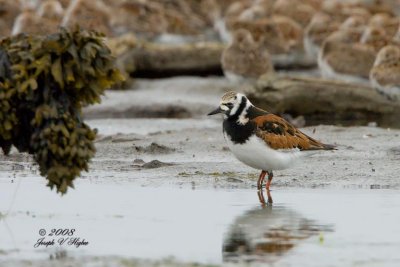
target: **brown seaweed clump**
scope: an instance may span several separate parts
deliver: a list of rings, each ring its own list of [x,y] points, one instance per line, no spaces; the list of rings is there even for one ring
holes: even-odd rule
[[[118,70],[114,68],[111,53],[104,43],[102,34],[92,31],[82,31],[78,29],[71,32],[61,28],[58,33],[45,36],[31,36],[22,34],[5,39],[0,42],[0,146],[5,154],[9,153],[12,146],[16,147],[19,152],[27,152],[33,155],[35,160],[39,165],[41,175],[46,177],[50,189],[56,187],[58,193],[66,193],[68,186],[73,188],[73,181],[83,170],[88,171],[88,163],[95,153],[94,140],[97,132],[82,121],[82,107],[100,102],[100,97],[104,90],[122,79]]]

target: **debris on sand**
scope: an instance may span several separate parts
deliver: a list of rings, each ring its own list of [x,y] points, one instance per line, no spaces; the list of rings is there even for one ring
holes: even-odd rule
[[[394,147],[390,149],[389,148],[389,153],[395,155],[395,156],[399,156],[400,154],[400,147]]]
[[[147,169],[151,169],[174,165],[175,164],[169,163],[165,163],[158,160],[153,160],[149,162],[142,165],[141,167]]]
[[[175,150],[174,148],[170,148],[166,146],[157,144],[158,143],[153,142],[148,146],[144,146],[146,147],[140,146],[134,146],[135,150],[140,153],[160,154],[166,154],[174,152]]]
[[[140,140],[140,138],[130,137],[113,137],[111,141],[112,143],[116,143],[131,142]]]
[[[207,173],[200,171],[196,171],[193,173],[182,172],[178,173],[178,176],[185,177],[189,177],[197,175],[205,176],[222,177],[227,177],[228,175],[228,180],[232,178],[233,180],[234,178],[235,182],[241,182],[243,181],[232,177],[236,175],[236,173],[232,172],[213,172]],[[231,181],[233,181],[232,179]]]
[[[103,142],[107,142],[112,140],[112,136],[108,135],[105,136],[103,135],[98,134],[96,139],[95,142],[96,143]]]
[[[141,165],[145,164],[145,161],[141,159],[135,159],[133,162],[134,165],[138,165],[143,166]]]
[[[111,135],[107,135],[99,136],[98,134],[97,140],[96,138],[95,142],[108,142],[115,143],[132,142],[141,140],[140,136],[135,134],[132,134],[128,136],[124,134],[120,133],[116,133],[118,134]]]
[[[234,183],[243,183],[243,181],[239,179],[230,177],[226,179],[227,182]]]

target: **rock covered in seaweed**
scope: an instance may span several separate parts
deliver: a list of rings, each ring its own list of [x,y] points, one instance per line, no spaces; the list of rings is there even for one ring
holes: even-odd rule
[[[82,121],[81,107],[100,102],[100,96],[105,90],[121,79],[120,73],[114,68],[113,61],[110,50],[106,47],[103,41],[103,36],[95,32],[75,30],[70,32],[62,28],[60,32],[46,36],[17,35],[3,40],[0,44],[0,145],[4,153],[8,154],[12,145],[22,152],[33,154],[34,158],[39,165],[41,175],[45,176],[51,188],[56,187],[57,191],[63,193],[67,191],[68,186],[73,187],[73,180],[80,175],[81,171],[88,171],[88,164],[95,152],[93,141],[97,133]]]

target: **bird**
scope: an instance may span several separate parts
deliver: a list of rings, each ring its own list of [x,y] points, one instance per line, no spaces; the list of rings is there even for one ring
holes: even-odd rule
[[[2,38],[11,34],[11,32],[15,19],[21,11],[21,7],[19,1],[1,0],[0,3],[0,38]]]
[[[389,45],[382,48],[379,52],[374,63],[374,65],[370,72],[370,81],[372,86],[379,92],[383,94],[392,100],[396,100],[400,99],[400,47],[393,45]]]
[[[392,43],[391,38],[387,33],[385,29],[381,27],[371,26],[367,26],[369,27],[366,27],[360,39],[360,44],[365,44],[373,48],[377,54],[379,52],[381,48]]]
[[[42,17],[38,15],[35,11],[31,10],[25,10],[19,14],[16,18],[12,30],[12,36],[20,33],[40,35],[44,35],[57,32],[59,29],[60,19],[51,18],[47,17]]]
[[[367,26],[367,20],[365,17],[357,15],[353,15],[351,16],[350,16],[340,24],[339,29],[340,30],[352,30],[357,32],[357,30],[360,34],[359,38],[361,38],[361,35],[364,31]]]
[[[398,17],[393,17],[391,16],[387,13],[378,13],[371,17],[369,21],[369,25],[373,27],[379,27],[383,28],[389,37],[393,37],[396,33],[400,25],[400,21]]]
[[[362,83],[364,84],[368,83],[369,72],[373,65],[376,54],[374,47],[368,44],[359,43],[360,31],[353,29],[342,29],[336,32],[335,32],[325,39],[319,54],[318,57],[318,65],[323,77],[328,78],[342,80],[350,82]]]
[[[70,29],[76,27],[78,24],[80,28],[85,29],[91,30],[95,29],[96,31],[101,32],[108,36],[112,35],[113,32],[111,28],[110,21],[111,21],[110,8],[105,5],[102,1],[71,0],[70,4],[66,10],[61,22],[61,26]],[[118,13],[115,17],[121,17]]]
[[[273,66],[268,51],[263,49],[259,44],[254,41],[250,32],[244,29],[240,29],[236,31],[235,30],[233,42],[222,52],[221,63],[225,76],[232,81],[246,81],[257,80],[261,75],[273,73],[274,71]]]
[[[298,23],[303,27],[307,26],[311,20],[313,16],[317,11],[313,6],[304,1],[296,0],[278,0],[274,3],[273,10],[274,15],[279,15],[286,16],[291,18]]]
[[[312,154],[318,150],[335,150],[335,145],[325,144],[310,137],[302,132],[284,119],[278,116],[254,106],[246,96],[242,93],[238,93],[233,91],[229,91],[224,94],[221,99],[218,108],[208,113],[209,116],[222,113],[223,115],[223,133],[229,148],[237,159],[243,163],[255,169],[261,170],[257,183],[258,190],[262,189],[266,174],[268,176],[268,180],[265,186],[268,192],[274,175],[272,171],[286,169],[292,166],[300,160],[303,156]]]
[[[45,0],[39,5],[37,13],[39,16],[43,18],[54,19],[60,22],[64,14],[64,9],[61,3],[56,0]]]
[[[282,34],[284,40],[289,50],[288,52],[299,50],[303,51],[303,30],[301,25],[289,17],[285,16],[275,15],[270,17],[272,18],[271,19],[276,26]]]
[[[319,52],[324,41],[330,34],[338,30],[340,24],[332,19],[332,17],[326,14],[322,13],[316,13],[310,22],[304,30],[304,39],[303,41],[305,50],[308,55],[316,60],[318,56]]]

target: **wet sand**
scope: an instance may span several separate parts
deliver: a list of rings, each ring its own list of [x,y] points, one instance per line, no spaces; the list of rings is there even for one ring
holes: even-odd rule
[[[98,120],[90,121],[91,125],[98,127],[100,132],[109,133],[96,143],[99,152],[93,163],[93,171],[86,177],[97,177],[101,180],[103,175],[96,175],[96,171],[106,172],[120,179],[125,176],[131,181],[141,185],[158,187],[165,184],[183,186],[214,188],[255,188],[258,171],[244,165],[235,159],[227,147],[223,138],[220,119],[210,119],[205,117],[198,120],[169,120],[147,119],[114,121],[112,126],[107,120]],[[317,153],[307,158],[300,164],[290,169],[276,172],[273,182],[273,188],[287,187],[300,188],[377,188],[396,189],[400,188],[400,181],[398,177],[400,153],[400,145],[395,141],[399,139],[400,130],[384,129],[373,127],[355,127],[317,126],[302,129],[307,133],[324,142],[337,145],[338,150]],[[161,169],[143,169],[133,164],[134,159],[140,159],[146,162],[155,160],[175,164]],[[153,143],[173,149],[167,153],[157,153],[157,151],[146,153],[137,150],[138,147],[147,147]],[[119,131],[116,125],[124,125],[125,131],[121,129],[122,134],[115,134]],[[127,134],[128,130],[133,131],[137,129],[137,134]],[[161,125],[164,129],[160,130]]]
[[[136,111],[121,118],[96,118],[95,114],[111,114],[110,107],[119,108],[123,115],[131,104],[127,96],[126,105],[115,106],[116,100],[122,96],[122,92],[111,92],[106,95],[104,103],[96,107],[97,111],[87,111],[88,123],[100,131],[96,143],[97,153],[90,166],[90,172],[84,174],[66,196],[60,197],[45,187],[45,179],[40,176],[30,156],[13,151],[9,157],[0,156],[0,266],[85,266],[103,262],[105,266],[156,266],[161,263],[166,266],[189,265],[193,263],[234,265],[249,261],[255,264],[269,264],[283,266],[397,266],[400,262],[397,251],[400,246],[400,233],[397,226],[400,201],[398,194],[400,183],[398,176],[400,155],[399,130],[374,127],[354,127],[320,126],[302,128],[304,132],[324,142],[337,145],[338,150],[317,153],[290,169],[276,172],[272,185],[273,206],[260,204],[256,188],[258,172],[237,161],[226,147],[222,134],[221,118],[210,118],[203,115],[217,103],[222,89],[209,88],[200,98],[200,90],[212,84],[225,84],[221,81],[194,79],[189,87],[185,89],[187,78],[181,78],[167,86],[175,88],[179,101],[168,101],[196,111],[197,115],[186,118],[138,118]],[[33,248],[34,242],[39,238],[38,229],[75,228],[80,237],[88,239],[90,244],[79,248],[65,247]],[[156,84],[141,80],[142,86],[128,94],[132,101],[143,101],[144,90],[148,89],[152,103],[157,107],[156,95],[161,93]],[[184,101],[194,95],[193,101],[189,104]]]

